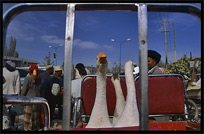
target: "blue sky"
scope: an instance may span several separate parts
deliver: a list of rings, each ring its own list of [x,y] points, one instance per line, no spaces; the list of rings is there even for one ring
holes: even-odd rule
[[[95,67],[97,54],[102,51],[107,55],[109,63],[109,67],[112,67],[114,62],[119,62],[119,43],[122,43],[122,51],[121,56],[123,66],[127,60],[132,60],[138,64],[139,62],[138,43],[137,12],[103,11],[76,11],[75,18],[74,38],[73,57],[73,64],[80,62],[84,63],[86,65],[94,65]],[[7,34],[7,45],[9,44],[11,35],[17,39],[17,50],[20,58],[25,58],[38,61],[41,65],[50,50],[51,56],[53,58],[54,49],[49,47],[50,45],[55,47],[65,43],[64,39],[65,37],[66,15],[66,11],[55,11],[51,12],[43,11],[37,11],[33,12],[25,12],[15,17],[8,27]],[[163,30],[163,26],[161,23],[165,16],[169,23],[166,28],[171,32],[167,32],[167,38],[168,62],[174,62],[174,45],[173,22],[175,23],[176,40],[177,50],[177,59],[182,58],[185,53],[189,57],[191,51],[193,56],[201,57],[201,24],[198,19],[188,14],[156,12],[152,13],[148,13],[148,48],[158,51],[162,56],[162,61],[165,61],[165,40]],[[61,65],[64,59],[64,46],[57,49],[57,65]],[[15,4],[16,3],[3,3],[3,13]],[[126,38],[131,38],[131,41],[127,42]],[[111,42],[111,39],[115,39],[117,42]],[[200,6],[200,3],[195,5]]]

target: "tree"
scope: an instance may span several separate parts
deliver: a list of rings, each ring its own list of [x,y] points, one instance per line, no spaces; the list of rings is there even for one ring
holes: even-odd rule
[[[15,57],[19,57],[19,53],[16,51],[16,38],[14,38],[11,36],[9,49],[6,48],[8,47],[5,47],[6,55],[7,56]]]
[[[43,63],[45,66],[50,65],[54,63],[54,61],[51,62],[51,58],[50,53],[49,51],[49,55],[44,58],[44,62]]]
[[[167,64],[167,66],[166,73],[171,74],[178,74],[185,75],[189,77],[191,76],[190,60],[190,58],[188,56],[184,55],[183,58],[179,59],[175,62]]]

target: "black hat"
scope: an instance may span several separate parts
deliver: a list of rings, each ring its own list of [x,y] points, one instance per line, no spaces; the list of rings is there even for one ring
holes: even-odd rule
[[[78,63],[75,67],[75,68],[80,69],[81,69],[85,68],[84,64],[80,63]]]
[[[149,57],[155,60],[157,64],[159,63],[161,56],[159,53],[153,50],[148,50],[148,57]]]
[[[6,61],[6,65],[7,69],[11,71],[15,71],[16,70],[16,66],[15,63],[9,60],[10,61]]]
[[[46,70],[49,70],[53,68],[53,65],[48,65],[47,67],[46,65]]]

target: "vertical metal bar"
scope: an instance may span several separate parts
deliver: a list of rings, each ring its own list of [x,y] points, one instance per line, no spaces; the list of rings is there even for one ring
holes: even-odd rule
[[[67,7],[66,27],[65,44],[65,52],[64,69],[64,85],[63,102],[63,127],[62,125],[63,130],[70,130],[70,126],[71,112],[71,83],[72,65],[72,53],[73,43],[74,25],[75,8],[75,4],[68,4]]]
[[[148,104],[148,75],[147,54],[147,8],[146,4],[140,3],[142,4],[137,4],[138,8],[138,18],[139,36],[139,64],[140,74],[139,85],[140,91],[139,89],[140,97],[140,102],[139,100],[140,108],[140,130],[147,130],[149,129],[148,122],[149,107]]]
[[[4,57],[5,56],[5,50],[4,52],[6,45],[6,39],[7,33],[7,29],[9,22],[9,21],[5,19],[5,15],[4,17],[3,20],[3,44],[2,48],[3,52],[2,56]],[[3,66],[4,64],[4,58],[3,59]]]
[[[48,101],[44,102],[42,106],[45,114],[43,115],[45,115],[44,118],[45,123],[44,124],[44,129],[45,131],[50,129],[50,114],[49,110],[50,112],[49,104],[46,102]]]
[[[76,118],[77,114],[77,110],[79,99],[80,98],[76,98],[74,102],[74,108],[73,121],[73,128],[76,128],[76,121],[77,119]]]

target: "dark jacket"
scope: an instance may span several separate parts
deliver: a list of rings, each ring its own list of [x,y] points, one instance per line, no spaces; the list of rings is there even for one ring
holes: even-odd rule
[[[42,74],[41,72],[40,77],[43,81],[43,88],[41,92],[41,96],[47,99],[48,95],[49,97],[51,93],[51,90],[53,82],[53,77],[52,77],[46,72],[43,73]]]
[[[60,88],[63,87],[63,77],[58,78],[55,74],[53,77],[53,83],[58,83],[60,86]]]

